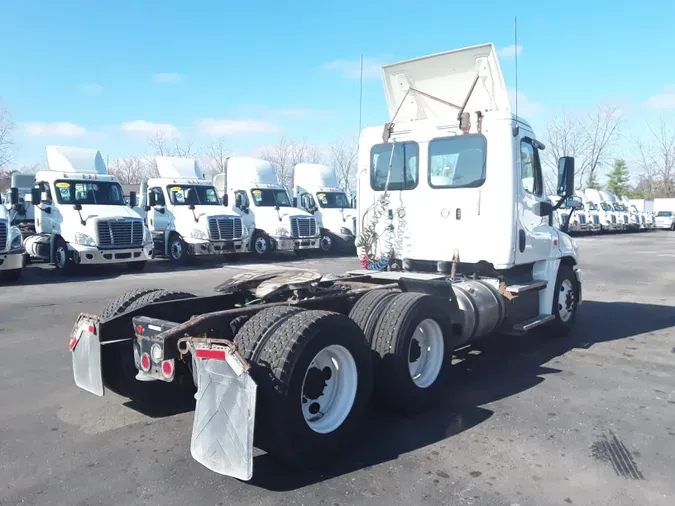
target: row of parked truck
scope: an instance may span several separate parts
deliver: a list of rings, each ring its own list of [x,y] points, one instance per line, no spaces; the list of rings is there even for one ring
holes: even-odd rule
[[[352,200],[338,184],[334,171],[324,165],[301,163],[294,168],[293,198],[279,181],[274,166],[267,161],[243,157],[230,157],[224,172],[215,176],[213,181],[207,180],[194,159],[157,156],[156,162],[159,175],[140,184],[140,195],[132,191],[126,198],[119,180],[109,173],[100,152],[96,150],[58,146],[47,146],[48,169],[34,174],[13,174],[11,189],[4,195],[5,205],[0,207],[0,278],[6,281],[19,280],[24,263],[35,260],[53,263],[57,270],[67,274],[83,264],[113,264],[126,263],[131,270],[140,271],[152,257],[165,257],[177,264],[184,264],[195,256],[224,255],[231,259],[243,253],[263,259],[275,251],[292,251],[301,256],[313,250],[324,253],[354,250],[357,223]]]
[[[634,231],[658,229],[675,230],[675,217],[673,211],[661,210],[655,213],[653,200],[641,199],[630,199],[626,196],[619,197],[607,191],[592,189],[578,190],[561,205],[553,216],[555,224],[559,227],[566,227],[570,233],[592,233],[622,231]],[[554,205],[558,202],[559,196],[548,197]]]

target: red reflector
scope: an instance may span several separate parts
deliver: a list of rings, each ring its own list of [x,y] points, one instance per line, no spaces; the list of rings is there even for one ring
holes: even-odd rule
[[[172,376],[173,372],[173,364],[171,360],[167,360],[162,363],[162,371],[164,376],[168,378]]]
[[[74,337],[72,337],[69,343],[69,351],[73,351],[77,344],[78,343],[78,339]]]
[[[89,325],[88,330],[88,332],[94,334],[95,332],[95,326],[93,325]]]
[[[146,372],[150,370],[151,364],[150,358],[148,354],[144,353],[141,357],[141,366],[142,370]]]
[[[138,334],[142,334],[144,330],[144,328],[139,324],[138,326],[137,324],[136,330]]]
[[[194,351],[197,358],[207,359],[226,360],[226,350],[222,349],[212,349],[198,348]]]

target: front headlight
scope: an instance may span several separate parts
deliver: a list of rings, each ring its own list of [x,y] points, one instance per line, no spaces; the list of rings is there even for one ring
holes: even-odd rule
[[[11,239],[10,244],[10,250],[17,250],[22,248],[22,236],[19,230],[18,232],[17,230]]]
[[[191,237],[195,239],[201,239],[205,240],[208,239],[206,232],[200,229],[194,228],[191,233]]]
[[[242,238],[245,239],[249,237],[249,231],[247,227],[243,226],[242,229]]]
[[[80,232],[76,232],[75,235],[75,243],[82,245],[89,246],[96,246],[96,243],[94,239],[88,235]]]
[[[148,244],[153,242],[152,234],[151,233],[149,229],[150,228],[145,227],[144,230],[144,244]]]
[[[340,233],[343,235],[353,235],[353,232],[349,229],[345,227],[341,227],[340,229]]]
[[[280,227],[276,229],[276,235],[280,237],[290,237],[290,233],[289,232],[286,228]]]

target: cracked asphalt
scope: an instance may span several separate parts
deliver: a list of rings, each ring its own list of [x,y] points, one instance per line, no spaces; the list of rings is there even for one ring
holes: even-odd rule
[[[243,262],[231,266],[210,262],[173,272],[164,261],[155,262],[141,275],[114,268],[61,280],[50,267],[31,265],[20,286],[0,288],[0,505],[41,505],[140,504],[185,505],[370,505],[394,504],[457,505],[675,505],[675,232],[642,233],[578,238],[584,275],[584,300],[573,336],[554,340],[540,333],[518,338],[491,338],[459,353],[442,407],[408,419],[375,413],[364,430],[366,437],[340,459],[333,461],[331,473],[291,472],[260,454],[254,461],[254,479],[248,483],[216,475],[192,460],[189,453],[192,413],[183,406],[170,413],[142,412],[111,392],[101,399],[78,389],[72,381],[68,336],[78,312],[98,313],[109,299],[128,289],[152,286],[205,294],[224,279],[251,266]],[[359,266],[353,257],[298,261],[286,256],[280,265],[339,273]]]

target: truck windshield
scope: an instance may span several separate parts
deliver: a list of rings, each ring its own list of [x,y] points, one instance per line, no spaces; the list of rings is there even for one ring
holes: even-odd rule
[[[588,209],[591,211],[597,211],[598,209],[596,205],[592,202],[589,202],[588,205]]]
[[[617,211],[623,211],[622,206],[619,204],[614,204],[614,210]]]
[[[219,205],[220,201],[215,188],[211,186],[193,185],[171,185],[167,187],[170,202],[174,205]]]
[[[600,204],[600,205],[603,211],[609,212],[607,211],[612,211],[612,207],[607,203],[604,202]]]
[[[660,211],[655,215],[658,217],[671,217],[673,213],[670,211]]]
[[[291,203],[286,190],[280,189],[265,189],[255,188],[251,190],[252,197],[255,205],[259,207],[272,207],[276,206],[283,207],[291,207]]]
[[[73,204],[122,205],[126,205],[122,188],[120,184],[116,182],[96,181],[59,180],[54,183],[57,202],[60,204]]]
[[[316,194],[318,202],[321,208],[347,208],[352,207],[345,193],[341,192],[320,192]]]

